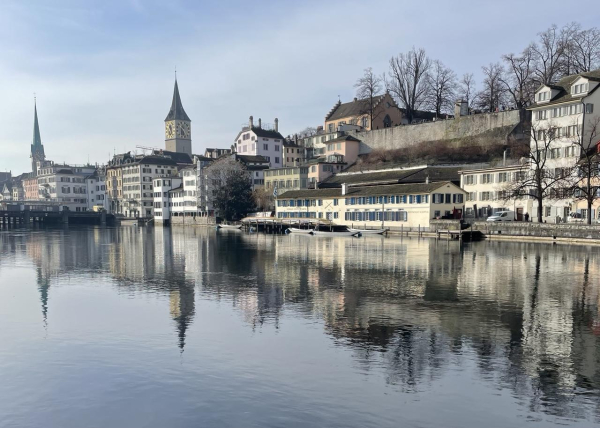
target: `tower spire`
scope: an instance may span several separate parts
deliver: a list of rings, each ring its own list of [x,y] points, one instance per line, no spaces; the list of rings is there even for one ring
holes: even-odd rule
[[[40,146],[42,145],[39,127],[37,109],[37,104],[35,94],[34,96],[34,122],[33,137],[33,141],[32,145],[35,146]]]
[[[182,104],[179,92],[178,85],[176,77],[175,78],[174,90],[171,108],[165,120],[165,121],[174,120],[183,120],[190,121],[190,120],[185,111]]]

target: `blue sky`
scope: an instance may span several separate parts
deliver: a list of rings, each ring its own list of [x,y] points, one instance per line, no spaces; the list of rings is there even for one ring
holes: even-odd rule
[[[503,53],[517,52],[549,25],[578,21],[585,27],[596,25],[600,17],[595,1],[581,0],[576,8],[569,8],[564,1],[527,2],[517,1],[369,1],[179,1],[131,0],[127,1],[3,0],[0,21],[0,170],[29,171],[29,147],[32,137],[33,93],[37,94],[42,140],[49,159],[74,163],[94,162],[105,163],[113,152],[134,151],[136,145],[164,147],[163,122],[171,103],[174,70],[176,66],[183,104],[192,121],[193,152],[202,154],[205,147],[229,147],[250,114],[270,124],[278,116],[282,134],[289,135],[306,127],[322,124],[325,115],[339,97],[346,102],[354,96],[353,84],[367,66],[383,73],[391,56],[415,46],[424,47],[430,56],[441,60],[460,75],[469,71],[479,76],[481,66],[498,60]]]

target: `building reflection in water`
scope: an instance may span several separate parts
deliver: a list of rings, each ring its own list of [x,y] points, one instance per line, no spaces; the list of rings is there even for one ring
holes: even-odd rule
[[[586,247],[554,246],[523,243],[484,242],[462,245],[453,241],[444,241],[375,237],[359,239],[321,239],[305,236],[273,236],[197,228],[120,228],[112,229],[67,229],[18,235],[0,234],[0,245],[4,254],[23,252],[35,263],[44,324],[50,312],[49,292],[54,278],[75,272],[110,276],[120,291],[132,294],[155,293],[167,296],[178,348],[184,350],[187,334],[201,314],[196,313],[196,302],[205,299],[228,302],[254,330],[266,324],[283,327],[286,316],[319,320],[335,345],[352,349],[356,363],[366,371],[375,365],[384,367],[388,383],[409,392],[419,390],[461,362],[461,356],[474,352],[481,377],[511,390],[532,409],[570,417],[582,416],[573,396],[580,394],[597,399],[600,385],[599,318],[600,256]]]

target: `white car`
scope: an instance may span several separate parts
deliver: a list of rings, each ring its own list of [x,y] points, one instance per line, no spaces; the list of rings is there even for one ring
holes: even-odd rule
[[[500,211],[487,218],[486,222],[498,222],[513,221],[515,220],[515,216],[513,211]]]
[[[570,213],[569,214],[567,220],[568,223],[582,223],[586,220],[582,217],[584,216],[580,213],[572,212]]]

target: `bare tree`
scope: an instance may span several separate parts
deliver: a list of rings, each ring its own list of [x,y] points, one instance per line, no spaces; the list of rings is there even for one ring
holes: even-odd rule
[[[503,69],[500,63],[492,63],[487,66],[482,67],[483,74],[484,74],[483,87],[477,96],[479,107],[487,111],[492,112],[497,111],[504,102],[505,90],[504,86],[501,81]]]
[[[600,31],[596,28],[590,28],[592,29],[578,31],[570,41],[569,45],[572,53],[573,63],[576,73],[588,72],[600,67]]]
[[[534,55],[532,47],[530,46],[523,51],[521,55],[510,54],[502,56],[506,66],[505,73],[501,74],[499,78],[505,89],[511,97],[516,108],[523,109],[533,102],[536,88],[536,84],[533,78],[534,68]]]
[[[474,77],[472,73],[465,73],[462,77],[460,81],[460,93],[461,97],[465,100],[470,107],[475,97],[476,91],[476,87]]]
[[[389,80],[386,82],[387,88],[405,110],[405,115],[410,124],[413,120],[416,112],[426,101],[428,93],[427,77],[431,66],[431,61],[427,56],[424,49],[417,49],[413,47],[409,52],[400,54],[390,59],[390,68],[388,74]]]
[[[428,95],[427,100],[428,107],[436,113],[436,117],[440,117],[441,114],[452,110],[457,87],[456,78],[456,74],[451,69],[447,67],[439,60],[432,61],[431,71],[427,75]]]
[[[296,134],[299,138],[303,138],[316,135],[317,133],[317,129],[309,126],[309,127],[304,128],[304,129]]]
[[[524,140],[521,154],[523,160],[521,169],[515,173],[514,179],[506,184],[504,191],[505,199],[517,199],[525,197],[529,197],[537,201],[537,222],[543,222],[543,204],[545,200],[563,198],[569,191],[570,179],[572,172],[567,168],[559,168],[551,169],[547,161],[550,155],[550,151],[558,137],[557,129],[553,126],[539,127],[531,125],[531,142]]]
[[[580,157],[577,166],[577,176],[573,177],[572,194],[575,200],[587,201],[587,211],[586,220],[587,224],[591,224],[592,220],[592,207],[594,203],[598,198],[598,191],[600,188],[600,159],[596,145],[600,135],[600,116],[592,122],[588,124],[588,129],[583,129],[573,140],[573,146],[580,152]]]
[[[363,76],[359,78],[354,86],[356,89],[356,96],[361,104],[360,114],[367,116],[372,128],[374,119],[382,112],[376,112],[376,97],[381,94],[383,87],[383,82],[381,77],[374,74],[372,68],[369,67],[364,70]]]
[[[556,25],[552,25],[549,29],[538,34],[539,38],[538,42],[530,45],[534,56],[536,66],[535,71],[536,81],[540,84],[549,84],[556,81],[561,75],[561,71],[564,67],[563,60],[565,54],[566,44],[564,38],[565,34],[560,32]]]

